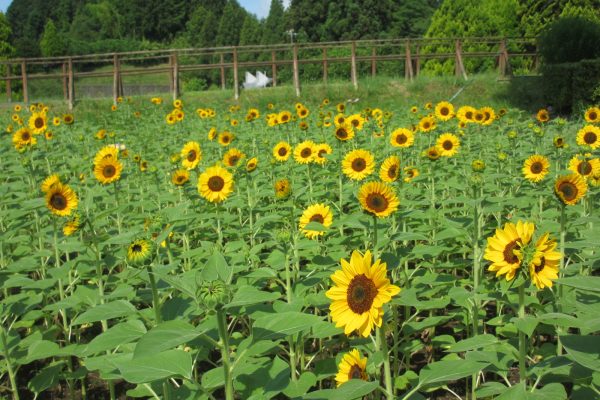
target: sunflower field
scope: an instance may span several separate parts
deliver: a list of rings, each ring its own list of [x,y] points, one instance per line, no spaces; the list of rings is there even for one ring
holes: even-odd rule
[[[515,109],[494,109],[483,104],[454,104],[436,99],[404,109],[339,99],[324,99],[249,107],[226,104],[197,104],[184,98],[172,102],[158,98],[120,98],[114,106],[98,104],[92,115],[66,114],[45,104],[17,105],[3,112],[0,274],[1,396],[16,399],[50,398],[259,399],[591,399],[600,397],[600,158],[600,108],[592,106],[567,120],[542,109],[534,116]]]

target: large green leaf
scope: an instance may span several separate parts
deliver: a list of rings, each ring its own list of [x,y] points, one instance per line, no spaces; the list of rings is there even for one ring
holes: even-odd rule
[[[307,314],[299,312],[285,312],[272,315],[266,315],[256,320],[253,326],[253,336],[256,341],[261,340],[273,340],[285,337],[301,331],[310,329],[313,325],[322,321],[321,317],[316,316],[312,314]]]
[[[584,366],[585,367],[595,371],[600,371],[600,336],[567,335],[567,336],[560,336],[561,342],[572,360]]]
[[[419,374],[419,386],[422,387],[428,385],[440,384],[464,378],[483,370],[489,363],[467,360],[444,360],[429,364],[422,369]]]
[[[181,350],[168,350],[168,351],[151,354],[129,360],[116,361],[115,364],[126,381],[133,383],[146,383],[172,377],[178,377],[191,378],[192,366],[192,359],[190,354]]]
[[[367,382],[362,380],[354,379],[343,384],[339,387],[335,389],[326,389],[308,393],[302,399],[321,400],[349,400],[361,398],[374,391],[379,386],[377,382]]]
[[[77,317],[72,321],[72,325],[79,325],[103,320],[107,320],[130,315],[135,314],[137,311],[133,305],[127,301],[123,300],[117,300],[109,303],[98,305],[91,309],[86,311]]]
[[[190,324],[184,321],[178,320],[170,320],[162,323],[150,330],[141,337],[136,346],[134,352],[134,358],[138,358],[143,357],[172,348],[191,341],[201,335],[203,331],[195,328]]]
[[[226,308],[230,308],[250,305],[274,301],[280,297],[280,293],[272,292],[268,292],[262,291],[254,287],[250,286],[241,286],[236,292],[231,302],[224,307]]]
[[[483,334],[457,342],[456,344],[451,345],[448,351],[451,352],[462,352],[476,349],[498,343],[499,340],[493,335],[489,334]]]
[[[122,345],[134,341],[146,333],[146,329],[143,323],[139,320],[131,320],[116,325],[112,327],[105,332],[97,336],[87,345],[83,351],[83,355],[87,356],[108,350],[114,349]]]
[[[600,276],[575,276],[571,277],[567,277],[558,279],[557,283],[583,290],[590,291],[600,292]]]

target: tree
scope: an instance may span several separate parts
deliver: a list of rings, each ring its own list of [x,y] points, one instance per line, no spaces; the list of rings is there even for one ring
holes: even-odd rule
[[[203,6],[199,5],[192,13],[186,24],[185,36],[190,46],[195,47],[210,47],[214,46],[218,27],[218,21],[214,13],[208,10]]]
[[[9,42],[9,38],[11,33],[11,29],[7,20],[4,14],[0,12],[0,59],[6,59],[12,57],[14,54],[15,49]]]
[[[74,18],[70,31],[70,37],[74,40],[91,42],[104,39],[115,39],[120,38],[122,33],[121,22],[121,17],[114,6],[109,2],[105,0],[97,4],[89,3],[79,9]]]
[[[236,0],[228,0],[227,4],[223,10],[216,37],[216,44],[220,46],[236,46],[239,44],[240,34],[243,22],[247,12],[240,6]]]
[[[46,25],[40,41],[40,48],[41,52],[44,57],[50,57],[64,55],[66,50],[66,46],[62,36],[57,30],[55,25],[52,19],[49,19]]]
[[[317,42],[323,39],[322,28],[326,21],[327,20],[328,12],[327,2],[320,0],[292,0],[290,4],[288,12],[289,26],[297,32],[304,31],[308,41]]]
[[[425,33],[431,22],[431,17],[440,4],[441,0],[403,0],[405,1],[396,2],[393,6],[394,9],[392,19],[392,23],[388,33],[390,37],[422,37]]]
[[[260,21],[253,15],[247,14],[244,20],[240,34],[240,38],[239,43],[240,46],[248,45],[261,44],[261,37],[264,37],[263,32]]]
[[[285,42],[285,26],[284,15],[285,11],[281,0],[272,0],[271,3],[269,13],[264,25],[264,30],[262,36],[261,44],[276,44]]]

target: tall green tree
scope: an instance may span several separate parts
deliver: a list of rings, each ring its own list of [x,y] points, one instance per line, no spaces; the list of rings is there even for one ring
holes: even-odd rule
[[[219,24],[216,37],[216,44],[222,46],[235,46],[239,44],[240,35],[242,26],[247,13],[239,4],[236,0],[228,0],[227,4],[224,8]]]
[[[289,7],[288,12],[289,28],[292,28],[306,37],[307,41],[314,42],[320,41],[323,37],[323,33],[322,28],[328,17],[328,2],[320,0],[292,0]]]
[[[404,37],[422,37],[425,33],[430,24],[433,14],[441,3],[441,0],[402,0],[393,3],[393,9],[392,22],[387,33],[388,36],[397,38]]]
[[[11,58],[14,54],[15,48],[10,44],[9,40],[11,32],[10,26],[6,18],[4,13],[0,12],[0,59],[4,59]]]
[[[91,42],[103,39],[113,39],[120,38],[123,32],[121,21],[121,17],[115,6],[108,1],[106,0],[97,3],[90,3],[86,4],[77,11],[70,29],[70,37],[74,40]]]
[[[285,11],[281,0],[272,0],[271,3],[269,13],[264,24],[264,29],[261,42],[263,44],[276,44],[285,42],[285,30],[286,32],[284,16]]]
[[[65,42],[63,39],[63,35],[59,33],[52,19],[49,19],[46,24],[45,28],[40,41],[40,46],[41,54],[45,57],[50,57],[64,55],[67,49]]]
[[[244,20],[240,33],[239,46],[261,44],[261,38],[264,37],[262,27],[260,21],[253,15],[247,14]]]

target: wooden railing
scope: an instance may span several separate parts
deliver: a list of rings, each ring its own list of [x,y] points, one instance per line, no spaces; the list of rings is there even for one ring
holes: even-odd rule
[[[422,63],[431,60],[454,60],[455,75],[467,79],[464,60],[468,58],[492,58],[501,76],[512,75],[511,60],[518,57],[533,58],[533,63],[537,68],[537,50],[535,38],[447,38],[443,39],[422,38],[410,39],[368,40],[312,43],[156,50],[97,54],[63,57],[14,59],[1,61],[6,75],[2,78],[5,82],[7,101],[12,102],[12,82],[21,82],[22,96],[25,103],[29,102],[29,81],[40,79],[61,79],[65,101],[71,110],[74,104],[75,90],[75,80],[96,77],[113,77],[112,96],[114,101],[123,94],[123,76],[138,76],[144,74],[168,74],[169,89],[174,99],[180,95],[180,72],[219,70],[221,88],[226,90],[226,71],[233,70],[233,88],[235,100],[239,98],[239,69],[260,68],[270,68],[274,86],[278,86],[278,68],[293,66],[292,79],[296,94],[300,95],[300,70],[303,65],[312,64],[321,65],[323,82],[327,82],[330,63],[350,63],[350,80],[356,89],[359,80],[357,64],[370,64],[371,76],[377,75],[377,64],[383,62],[404,62],[404,77],[411,80],[420,73]],[[113,66],[111,71],[86,71],[80,67],[86,64],[97,66]],[[156,67],[132,68],[132,63],[156,63]],[[55,71],[29,73],[28,70],[41,68]],[[484,48],[484,50],[463,51],[464,47],[475,48]],[[192,62],[198,58],[203,62]]]

